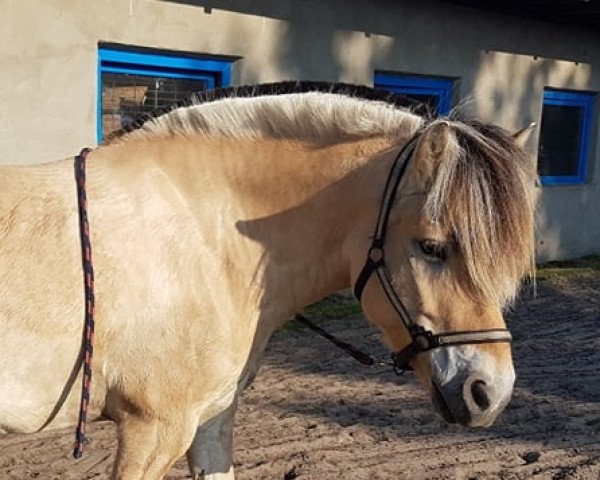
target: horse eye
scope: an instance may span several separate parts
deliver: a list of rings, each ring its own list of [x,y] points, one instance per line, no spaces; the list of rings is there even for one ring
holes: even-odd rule
[[[433,240],[423,240],[418,242],[419,246],[424,254],[432,259],[443,261],[447,260],[447,253],[445,245],[443,243]]]

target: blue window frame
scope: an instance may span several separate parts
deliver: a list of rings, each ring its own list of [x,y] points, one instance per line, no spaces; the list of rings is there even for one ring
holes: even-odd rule
[[[381,88],[396,93],[402,94],[421,102],[429,105],[435,114],[445,115],[449,113],[452,105],[452,95],[454,80],[449,78],[439,77],[414,76],[406,75],[398,75],[391,73],[382,73],[376,72],[374,79],[374,87]]]
[[[577,92],[560,90],[544,89],[543,103],[538,152],[538,173],[543,185],[583,184],[585,182],[587,161],[589,153],[589,144],[593,110],[594,95],[586,92]]]
[[[98,96],[97,119],[97,139],[100,144],[105,135],[133,120],[136,115],[161,107],[167,108],[180,100],[189,98],[192,93],[221,86],[230,86],[232,61],[169,53],[159,53],[100,46],[98,52]]]

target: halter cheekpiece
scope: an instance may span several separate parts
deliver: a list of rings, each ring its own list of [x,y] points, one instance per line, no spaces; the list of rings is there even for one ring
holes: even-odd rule
[[[412,158],[419,138],[418,133],[404,146],[395,159],[389,172],[380,205],[375,231],[365,264],[354,286],[354,294],[360,303],[364,288],[375,271],[380,283],[391,305],[401,319],[411,338],[411,343],[400,351],[393,352],[391,355],[396,373],[402,373],[407,370],[412,370],[409,361],[420,353],[437,348],[468,344],[511,342],[513,338],[507,329],[494,329],[435,333],[416,323],[411,317],[394,287],[391,276],[385,262],[385,242],[389,217],[400,184]]]

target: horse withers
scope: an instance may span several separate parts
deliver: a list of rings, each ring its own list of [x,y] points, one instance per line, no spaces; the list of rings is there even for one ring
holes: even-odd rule
[[[392,352],[400,352],[414,340],[390,299],[390,287],[413,324],[434,334],[505,330],[502,310],[512,299],[532,260],[535,169],[518,144],[527,133],[511,136],[503,129],[479,122],[448,119],[427,120],[405,108],[372,99],[377,94],[363,88],[371,99],[326,92],[299,93],[288,85],[283,93],[245,97],[234,88],[232,96],[176,108],[118,135],[88,155],[87,187],[88,211],[96,277],[96,331],[89,419],[107,416],[118,424],[118,449],[113,479],[160,479],[186,451],[194,478],[233,478],[232,435],[237,398],[255,374],[270,334],[306,305],[355,284],[365,264],[389,172],[403,147],[412,139],[414,147],[389,207],[385,240],[385,267],[388,286],[372,277],[363,282],[362,303],[367,318],[380,329]],[[0,168],[0,432],[26,432],[71,425],[77,421],[79,391],[72,387],[78,375],[84,302],[72,158],[42,165]],[[489,426],[509,401],[515,379],[509,342],[473,341],[417,353],[408,360],[441,415],[448,421],[470,426]]]

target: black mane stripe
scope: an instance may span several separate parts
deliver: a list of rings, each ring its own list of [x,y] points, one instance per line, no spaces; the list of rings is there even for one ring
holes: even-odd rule
[[[297,93],[318,92],[338,94],[369,100],[381,101],[395,106],[409,109],[416,114],[428,118],[433,115],[428,106],[401,94],[396,94],[385,90],[372,88],[367,86],[342,83],[311,81],[286,81],[233,87],[223,87],[197,92],[190,99],[177,102],[169,107],[158,108],[148,113],[141,114],[131,123],[111,133],[104,139],[104,143],[122,137],[128,133],[141,128],[146,122],[177,109],[211,102],[227,98],[270,96]]]

